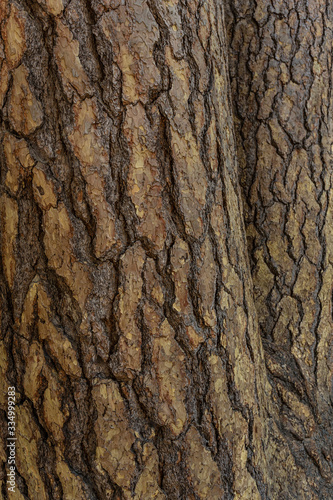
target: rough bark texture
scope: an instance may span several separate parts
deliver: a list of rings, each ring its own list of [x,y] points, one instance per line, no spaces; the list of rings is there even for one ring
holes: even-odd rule
[[[332,293],[333,273],[333,225],[332,154],[333,133],[332,68],[333,13],[331,0],[311,0],[307,1],[229,0],[226,16],[230,43],[230,70],[245,216],[256,303],[268,372],[280,410],[280,426],[296,461],[306,472],[314,498],[333,498],[332,477],[333,423],[332,400],[333,351]]]
[[[1,253],[1,401],[4,439],[7,384],[17,388],[17,498],[41,499],[242,499],[319,498],[324,487],[312,470],[308,480],[303,462],[298,461],[288,434],[281,432],[278,412],[280,403],[267,378],[263,351],[256,319],[239,188],[229,93],[226,38],[220,2],[132,0],[0,0],[1,42]],[[328,389],[322,389],[323,402],[310,400],[309,390],[311,367],[304,371],[301,356],[300,402],[291,382],[282,382],[279,391],[300,416],[307,440],[306,452],[316,458],[316,433],[320,435],[319,410],[324,404]],[[327,357],[321,357],[330,334],[319,336],[319,318],[330,318],[316,315],[317,362],[315,374],[324,373],[322,388],[328,385]],[[306,322],[311,325],[312,300],[322,303],[307,292],[301,319],[293,321],[303,337]],[[323,251],[327,216],[322,199],[309,215],[322,224],[319,242]],[[294,171],[314,183],[312,171],[297,166],[309,148],[296,154]],[[325,252],[320,294],[328,294],[329,254]],[[2,483],[0,498],[6,499],[6,447],[1,443]],[[315,177],[323,194],[328,188],[322,172]],[[318,141],[320,161],[327,161]],[[303,261],[318,269],[308,256]],[[294,188],[300,200],[306,196]],[[278,356],[274,366],[283,366]]]

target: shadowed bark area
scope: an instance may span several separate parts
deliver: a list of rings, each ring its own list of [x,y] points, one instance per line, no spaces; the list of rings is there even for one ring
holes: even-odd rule
[[[313,496],[307,498],[332,498],[332,421],[333,326],[332,321],[332,244],[333,226],[332,169],[332,37],[333,19],[332,2],[325,0],[307,1],[229,0],[227,11],[227,21],[230,50],[230,70],[242,190],[255,299],[269,377],[273,385],[280,410],[280,426],[297,463],[307,472]]]

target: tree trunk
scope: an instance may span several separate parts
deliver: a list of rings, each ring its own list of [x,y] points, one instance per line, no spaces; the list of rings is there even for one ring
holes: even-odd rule
[[[254,288],[254,294],[269,376],[280,408],[280,426],[296,461],[306,472],[314,498],[332,498],[333,414],[332,410],[333,338],[332,304],[333,260],[332,224],[333,220],[332,155],[333,130],[332,123],[332,39],[333,17],[332,4],[329,0],[289,1],[248,0],[244,1],[229,0],[227,11],[227,29],[230,42],[230,69],[235,121],[248,242]]]
[[[316,143],[323,166],[319,173],[298,164],[312,147],[292,153],[296,181],[302,174],[309,186],[316,181],[322,192],[315,209],[311,187],[308,202],[295,186],[296,207],[303,203],[310,220],[320,223],[322,281],[316,285],[317,300],[304,291],[304,311],[298,294],[295,299],[302,318],[293,320],[303,338],[315,309],[316,361],[315,375],[324,373],[324,380],[313,385],[301,353],[298,372],[294,372],[298,357],[286,342],[273,358],[276,367],[283,367],[283,352],[296,359],[289,372],[295,377],[272,388],[266,373],[262,343],[257,324],[243,218],[229,89],[226,38],[220,1],[92,0],[0,0],[2,51],[0,91],[1,117],[1,354],[2,474],[1,499],[125,499],[148,500],[318,498],[323,481],[299,459],[284,420],[278,416],[282,396],[296,413],[301,407],[308,454],[315,458],[321,430],[328,427],[327,421],[319,422],[319,408],[329,408],[327,363],[328,325],[320,326],[320,321],[330,321],[321,297],[328,295],[330,265],[329,250],[324,251],[324,239],[329,246],[327,182],[323,142]],[[16,386],[16,497],[8,491],[7,410],[7,389]],[[300,245],[299,275],[304,260],[318,269],[307,254],[310,243],[303,234]],[[327,109],[318,136],[324,142],[324,127],[330,123]],[[317,407],[308,392],[313,386]],[[279,269],[270,264],[277,282]],[[301,404],[295,391],[304,391]],[[325,52],[321,43],[318,58]]]

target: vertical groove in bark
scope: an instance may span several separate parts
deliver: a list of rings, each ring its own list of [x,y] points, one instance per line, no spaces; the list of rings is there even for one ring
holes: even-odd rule
[[[333,16],[331,2],[325,0],[315,1],[243,1],[230,0],[227,4],[227,25],[230,48],[230,69],[239,162],[256,305],[265,352],[266,363],[280,409],[280,425],[296,461],[308,474],[311,491],[306,498],[327,498],[332,496],[332,372],[332,226],[332,38]]]

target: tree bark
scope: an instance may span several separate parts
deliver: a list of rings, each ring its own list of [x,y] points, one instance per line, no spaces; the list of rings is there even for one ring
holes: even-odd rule
[[[230,46],[230,70],[239,163],[249,250],[254,286],[254,294],[269,376],[280,408],[280,426],[296,461],[306,472],[313,498],[330,498],[332,494],[332,434],[333,413],[332,406],[333,345],[332,340],[332,225],[333,219],[332,176],[332,38],[333,14],[331,2],[325,0],[304,2],[300,1],[230,0],[227,4],[227,28]]]
[[[278,416],[280,402],[267,377],[261,339],[257,323],[243,217],[228,76],[227,47],[221,3],[217,0],[198,1],[112,0],[0,0],[2,53],[0,90],[1,118],[1,336],[2,479],[0,498],[8,499],[6,433],[7,386],[16,386],[16,499],[231,499],[320,498],[315,473],[307,480],[305,466],[296,459],[291,441]],[[319,432],[319,422],[305,382],[300,378],[300,387],[304,387],[303,408],[305,432]],[[298,409],[298,399],[290,383],[278,390]],[[325,254],[326,282],[329,275],[329,257]],[[313,305],[306,295],[305,310]],[[322,188],[326,181],[318,174]]]

